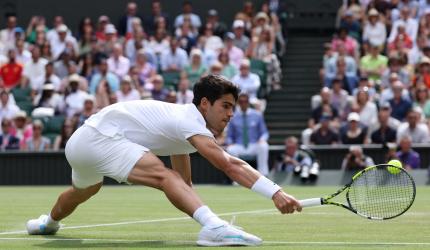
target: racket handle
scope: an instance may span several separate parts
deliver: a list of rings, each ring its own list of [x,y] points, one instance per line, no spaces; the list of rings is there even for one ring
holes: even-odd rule
[[[299,200],[300,205],[303,207],[307,207],[320,206],[322,205],[322,201],[321,198],[313,198],[309,199]]]

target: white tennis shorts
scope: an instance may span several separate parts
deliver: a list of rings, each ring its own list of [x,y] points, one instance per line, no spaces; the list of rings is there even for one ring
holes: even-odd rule
[[[122,137],[114,138],[103,135],[94,128],[87,125],[83,125],[74,133],[66,144],[65,153],[68,161],[72,168],[72,182],[75,187],[80,188],[85,188],[96,184],[102,182],[104,176],[112,178],[119,182],[127,182],[128,175],[137,162],[149,149],[141,145],[132,142],[126,138]]]

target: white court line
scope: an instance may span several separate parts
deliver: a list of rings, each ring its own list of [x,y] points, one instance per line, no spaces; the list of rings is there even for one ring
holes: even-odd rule
[[[290,241],[264,241],[262,245],[345,245],[368,246],[375,246],[373,245],[382,246],[400,246],[404,245],[415,246],[430,246],[430,242],[352,242],[344,241],[346,242],[336,241],[331,242],[319,241],[310,242]],[[125,242],[154,243],[175,244],[195,244],[195,241],[191,241],[167,240],[169,241],[161,240],[138,240],[116,239],[107,239],[85,238],[68,238],[42,238],[29,237],[25,238],[0,238],[0,240],[8,240],[13,241],[13,240],[36,241],[75,241],[112,242]]]
[[[187,220],[192,219],[189,217],[172,217],[174,218],[155,219],[149,220],[131,221],[112,223],[97,224],[89,225],[73,226],[65,227],[61,227],[61,230],[73,229],[88,228],[102,227],[113,226],[127,225],[136,224],[141,224],[161,222]],[[232,212],[217,214],[220,216],[227,216],[234,215],[249,214],[262,213],[273,212],[277,210],[275,209],[265,209],[263,210],[254,210],[248,211]],[[0,232],[0,236],[1,235],[26,234],[28,232],[24,230],[19,230],[21,231]]]

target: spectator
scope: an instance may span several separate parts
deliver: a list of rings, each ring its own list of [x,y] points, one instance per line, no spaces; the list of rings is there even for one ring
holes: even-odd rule
[[[389,53],[397,50],[400,51],[407,51],[412,48],[415,41],[411,39],[409,35],[406,32],[405,27],[406,26],[402,23],[398,25],[398,27],[397,34],[393,41],[388,44],[388,49]]]
[[[130,76],[126,75],[122,80],[120,86],[120,90],[116,92],[116,97],[118,102],[130,101],[135,100],[140,100],[140,95],[139,91],[136,90],[135,86],[132,85],[132,80]]]
[[[218,11],[214,9],[210,9],[208,12],[208,14],[206,20],[206,24],[210,23],[212,26],[214,35],[220,37],[224,37],[224,36],[227,31],[227,27],[224,22],[223,22],[219,20]]]
[[[113,47],[113,51],[111,56],[107,60],[108,70],[116,75],[120,79],[124,77],[128,72],[130,67],[130,60],[127,58],[123,56],[122,49],[122,45],[120,44],[115,44]]]
[[[376,81],[380,81],[381,77],[383,73],[386,68],[388,60],[386,56],[380,54],[380,50],[378,46],[371,44],[370,53],[370,54],[363,56],[360,61],[360,70],[362,75],[367,75],[370,80]]]
[[[56,137],[53,146],[53,150],[56,150],[65,149],[66,144],[68,140],[69,140],[73,133],[76,129],[72,119],[65,119],[61,128],[61,134]]]
[[[421,167],[421,161],[419,153],[415,151],[411,148],[412,141],[411,137],[407,135],[403,135],[400,139],[399,146],[400,146],[400,150],[396,153],[397,158],[402,162],[403,167],[407,170],[417,169]]]
[[[17,52],[16,59],[17,63],[21,64],[22,66],[31,61],[31,52],[28,50],[26,45],[24,39],[17,39],[16,42],[15,46],[16,48],[16,54]]]
[[[257,160],[257,168],[260,173],[267,176],[269,171],[268,166],[268,162],[269,146],[267,142],[269,135],[264,119],[261,113],[249,107],[250,101],[250,97],[246,94],[243,93],[239,95],[238,103],[240,108],[235,113],[227,127],[227,135],[226,142],[228,146],[226,150],[232,155],[238,157],[244,157],[244,155],[249,155],[256,156]]]
[[[360,118],[359,114],[355,112],[351,112],[348,116],[347,121],[349,122],[343,126],[340,130],[340,137],[343,144],[366,144],[367,142],[367,127],[360,123]]]
[[[156,64],[156,58],[154,52],[147,46],[148,42],[145,37],[145,34],[142,28],[139,28],[134,34],[132,38],[128,40],[125,44],[125,55],[130,61],[131,66],[136,64],[137,56],[138,53],[142,53],[146,55],[148,60],[151,64]]]
[[[189,89],[189,80],[186,78],[182,77],[179,81],[178,86],[178,90],[176,96],[176,103],[183,104],[185,104],[192,103],[192,102],[194,95],[193,96],[193,91]]]
[[[369,127],[369,131],[371,132],[371,142],[384,145],[388,143],[396,143],[396,130],[400,123],[394,118],[390,117],[391,109],[388,103],[385,103],[381,108],[378,114],[378,121],[372,124],[373,127]]]
[[[153,86],[153,88],[151,91],[152,98],[155,100],[162,101],[166,101],[170,91],[166,88],[164,86],[164,80],[162,76],[160,75],[156,75],[152,78],[151,82]]]
[[[422,82],[428,87],[426,88],[430,88],[430,58],[426,57],[428,56],[423,56],[420,61],[417,72],[413,81],[416,84],[420,82]]]
[[[221,72],[220,74],[224,76],[228,79],[232,79],[238,72],[237,67],[232,65],[230,62],[230,57],[228,52],[224,49],[222,50],[221,50],[218,56],[219,63],[221,64]]]
[[[332,83],[332,88],[330,91],[330,102],[333,107],[339,112],[339,116],[342,120],[346,119],[346,118],[348,111],[349,106],[350,98],[347,91],[342,88],[343,84],[341,80],[339,78],[335,78]]]
[[[207,68],[202,64],[202,51],[199,49],[193,49],[190,54],[190,64],[186,66],[185,65],[184,73],[185,71],[187,77],[191,84],[191,89],[194,85],[201,77],[203,75],[207,72]]]
[[[405,87],[409,87],[411,83],[411,81],[409,73],[403,66],[402,68],[402,62],[400,58],[394,57],[390,57],[388,61],[388,68],[382,73],[381,80],[381,87],[384,89],[390,87],[390,79],[391,74],[396,73],[398,78],[405,86]]]
[[[345,29],[348,31],[348,35],[355,39],[355,40],[359,41],[361,37],[360,38],[361,29],[360,20],[358,20],[355,18],[354,17],[354,13],[352,13],[352,11],[347,10],[344,14],[342,19],[340,23],[340,28],[344,28]]]
[[[203,49],[206,53],[210,52],[214,54],[217,54],[224,46],[222,39],[214,34],[213,31],[213,27],[211,23],[207,23],[204,28],[204,30],[200,38],[203,43]]]
[[[345,156],[342,162],[341,168],[344,170],[350,170],[354,171],[361,170],[369,166],[375,165],[374,164],[374,162],[372,158],[364,154],[362,149],[361,146],[357,145],[351,145],[349,149],[349,153]]]
[[[136,63],[135,67],[138,73],[139,81],[141,84],[140,88],[142,86],[151,78],[156,75],[156,70],[154,66],[150,63],[148,62],[147,58],[147,54],[144,49],[140,49],[137,54],[136,59]]]
[[[373,8],[368,13],[368,22],[365,24],[362,39],[381,48],[383,48],[387,37],[387,33],[385,24],[380,20],[379,14],[377,10]]]
[[[8,63],[7,63],[0,67],[0,87],[5,87],[6,89],[10,89],[16,86],[21,83],[22,73],[23,69],[22,65],[16,62],[16,50],[14,49],[9,49],[8,52]]]
[[[168,29],[170,29],[170,25],[169,18],[168,14],[162,11],[161,1],[157,0],[153,0],[151,4],[151,13],[147,16],[145,20],[144,25],[145,30],[149,35],[154,36],[154,35],[156,31],[156,23],[160,18],[165,20],[167,30]]]
[[[377,120],[377,109],[376,104],[369,100],[369,95],[367,86],[363,88],[358,90],[356,97],[356,104],[358,105],[358,109],[360,117],[360,119],[365,126],[368,126]]]
[[[410,137],[412,143],[425,143],[429,142],[429,130],[428,126],[420,121],[421,116],[421,112],[420,108],[416,107],[409,110],[407,114],[407,118],[405,122],[404,122],[398,127],[397,134],[397,138],[398,144],[402,138],[406,135]]]
[[[179,47],[178,39],[172,38],[170,42],[170,48],[165,51],[161,54],[161,67],[162,71],[169,72],[179,72],[183,70],[188,63],[188,57],[186,51]]]
[[[137,4],[134,2],[128,2],[126,9],[126,13],[120,19],[118,25],[118,32],[120,36],[130,36],[132,33],[132,23],[133,19],[138,18],[140,21],[141,19],[137,14]]]
[[[11,134],[19,139],[20,143],[20,148],[24,146],[26,140],[32,137],[33,130],[31,124],[27,124],[27,116],[25,111],[19,111],[15,116],[13,120],[13,128]]]
[[[67,51],[63,51],[65,52],[62,52],[58,59],[60,59],[54,63],[54,71],[57,76],[62,79],[64,79],[69,73],[69,71],[68,70],[71,65],[76,66],[75,62],[72,59],[72,55]]]
[[[298,143],[298,139],[292,136],[285,139],[284,143],[285,147],[284,151],[278,158],[275,163],[274,170],[281,172],[300,172],[300,169],[304,167],[304,166],[311,167],[313,160],[309,153],[305,151],[300,149]]]
[[[107,82],[112,92],[114,93],[119,90],[119,78],[114,74],[108,71],[108,65],[106,60],[101,60],[98,66],[98,73],[95,74],[91,80],[89,88],[90,94],[95,94],[98,87],[102,82]]]
[[[409,101],[410,99],[410,95],[409,91],[405,88],[403,88],[403,84],[400,80],[399,82],[399,77],[397,73],[391,73],[389,79],[389,83],[390,83],[389,87],[386,88],[381,91],[379,98],[379,102],[380,106],[381,104],[386,102],[388,103],[394,96],[394,89],[397,88],[401,88],[401,94],[402,98]]]
[[[196,27],[198,30],[201,26],[201,21],[199,16],[193,13],[192,12],[192,5],[190,1],[184,1],[182,7],[182,14],[178,15],[175,19],[174,25],[176,29],[177,28],[179,27],[183,24],[184,20],[184,19],[189,18],[193,27]]]
[[[58,59],[63,52],[65,52],[66,48],[71,48],[73,49],[67,52],[71,53],[75,55],[78,54],[78,48],[79,50],[78,44],[75,38],[69,34],[68,33],[68,28],[65,24],[60,24],[56,29],[58,36],[52,40],[50,40],[51,49],[52,53],[54,59]]]
[[[79,89],[79,82],[75,79],[71,81],[70,80],[69,85],[67,90],[68,94],[65,99],[66,108],[66,113],[67,117],[71,117],[78,113],[82,111],[83,107],[84,100],[88,97],[88,93]]]
[[[34,120],[32,124],[33,129],[33,133],[32,137],[27,140],[25,144],[23,149],[29,151],[45,151],[49,149],[51,145],[50,140],[46,137],[42,136],[42,132],[44,128],[44,127],[43,123],[39,120]]]
[[[181,26],[175,30],[175,35],[178,40],[179,40],[180,46],[182,48],[188,53],[190,52],[193,47],[195,47],[195,46],[197,42],[198,32],[196,28],[192,26],[191,21],[187,18]]]
[[[37,96],[35,98],[34,106],[37,107],[42,107],[51,108],[55,110],[55,114],[63,114],[64,112],[65,105],[63,96],[55,92],[55,88],[53,84],[48,82],[48,83],[44,84],[43,87],[42,92]]]
[[[356,96],[359,90],[363,88],[367,88],[368,89],[369,99],[375,102],[378,97],[377,93],[378,94],[373,81],[369,81],[368,77],[364,76],[362,76],[359,81],[358,84],[357,88],[354,89],[352,93],[353,96]],[[397,78],[396,79],[397,81]]]
[[[246,93],[249,95],[250,103],[258,106],[260,102],[257,97],[257,94],[261,84],[259,76],[255,74],[250,71],[250,62],[247,58],[241,61],[240,68],[239,67],[240,73],[236,75],[232,78],[232,82],[236,84],[241,89],[242,93]]]
[[[339,113],[337,108],[332,104],[331,99],[331,91],[328,87],[323,87],[320,91],[319,97],[320,101],[317,102],[319,102],[312,110],[312,114],[310,122],[312,126],[320,122],[320,119],[323,114],[329,115],[331,118],[331,120],[337,120],[339,117]]]
[[[105,30],[106,32],[106,26],[111,23],[110,22],[109,17],[103,15],[98,18],[97,28],[96,26],[96,28],[95,35],[98,41],[106,41],[106,35]]]
[[[325,86],[331,87],[332,82],[335,78],[339,78],[342,81],[344,90],[345,88],[350,94],[355,87],[357,83],[357,64],[353,57],[349,56],[346,52],[346,47],[342,43],[338,45],[337,55],[334,55],[330,58],[328,60],[324,67],[324,76],[325,74],[324,82]]]
[[[228,54],[228,58],[229,58],[231,63],[237,68],[239,68],[240,64],[244,57],[244,52],[239,48],[234,45],[234,43],[235,35],[228,31],[224,37],[224,40],[225,50]],[[220,57],[219,60],[221,61]]]
[[[245,36],[245,24],[243,20],[235,20],[233,23],[232,27],[233,27],[234,38],[233,42],[234,46],[238,47],[239,48],[244,52],[246,51],[249,46],[250,42],[250,40],[246,34]]]
[[[311,135],[310,140],[310,144],[319,145],[324,145],[337,144],[339,141],[339,136],[337,132],[330,128],[330,121],[331,117],[328,115],[322,115],[320,119],[320,125]]]
[[[83,125],[88,118],[93,114],[96,112],[95,107],[95,100],[94,96],[88,95],[84,98],[83,108],[81,112],[78,112],[74,114],[73,119],[75,122],[73,123],[76,123],[76,129]]]
[[[95,98],[95,102],[96,110],[100,110],[107,106],[116,102],[117,98],[115,94],[118,91],[113,91],[107,81],[103,79],[99,83],[96,90],[95,95],[94,93]]]
[[[112,24],[106,24],[105,27],[104,34],[104,38],[103,40],[99,39],[99,43],[100,51],[106,55],[110,55],[112,53],[114,45],[116,44],[120,42],[120,41],[117,36],[117,31],[114,25]]]
[[[394,21],[391,30],[388,40],[389,43],[393,42],[397,36],[398,32],[398,26],[404,26],[406,32],[409,36],[412,41],[416,41],[418,30],[418,22],[411,15],[410,9],[406,6],[401,9],[400,15],[400,19]]]
[[[406,116],[408,111],[411,109],[412,105],[411,101],[410,101],[402,96],[403,86],[404,85],[400,82],[398,81],[393,84],[393,89],[392,87],[393,93],[393,98],[389,100],[390,105],[392,110],[391,116],[401,121],[403,121],[404,120]]]
[[[40,58],[40,48],[38,47],[34,47],[31,51],[32,55],[32,60],[25,65],[24,68],[23,75],[29,83],[31,87],[34,91],[41,89],[44,79],[46,73],[45,71],[45,67],[48,62],[49,61],[44,58]]]
[[[348,30],[345,28],[340,28],[338,32],[338,36],[335,37],[332,41],[332,49],[337,52],[339,45],[344,45],[347,53],[350,57],[357,58],[358,50],[358,45],[355,39],[348,35]]]
[[[4,119],[6,119],[11,120],[19,111],[20,110],[18,106],[11,100],[8,92],[0,89],[0,121]]]
[[[11,120],[7,119],[3,118],[5,119],[1,119],[2,134],[0,134],[0,151],[9,150],[18,150],[20,147],[20,140],[12,134],[12,124]]]
[[[429,91],[425,86],[419,85],[415,90],[415,100],[413,104],[414,107],[420,107],[423,112],[425,119],[429,119],[430,117],[430,102]]]
[[[15,15],[9,15],[7,18],[6,24],[6,28],[1,30],[0,33],[0,44],[2,44],[7,48],[11,48],[14,46],[15,42],[15,29],[17,25],[17,19]],[[1,50],[0,53],[1,55]]]
[[[26,37],[26,41],[32,44],[35,44],[37,35],[38,32],[42,32],[45,33],[49,30],[46,25],[46,21],[44,17],[42,16],[32,16],[31,18],[28,26],[25,33]]]

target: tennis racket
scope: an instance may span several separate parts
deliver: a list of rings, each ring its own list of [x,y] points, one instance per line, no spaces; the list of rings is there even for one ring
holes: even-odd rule
[[[402,168],[386,164],[381,164],[366,168],[353,176],[351,182],[331,195],[319,198],[312,198],[299,201],[302,207],[309,207],[325,205],[333,205],[345,208],[363,217],[374,220],[385,220],[394,218],[406,212],[413,204],[416,194],[416,187],[413,178]],[[332,199],[340,194],[346,190],[346,203],[333,202]]]

